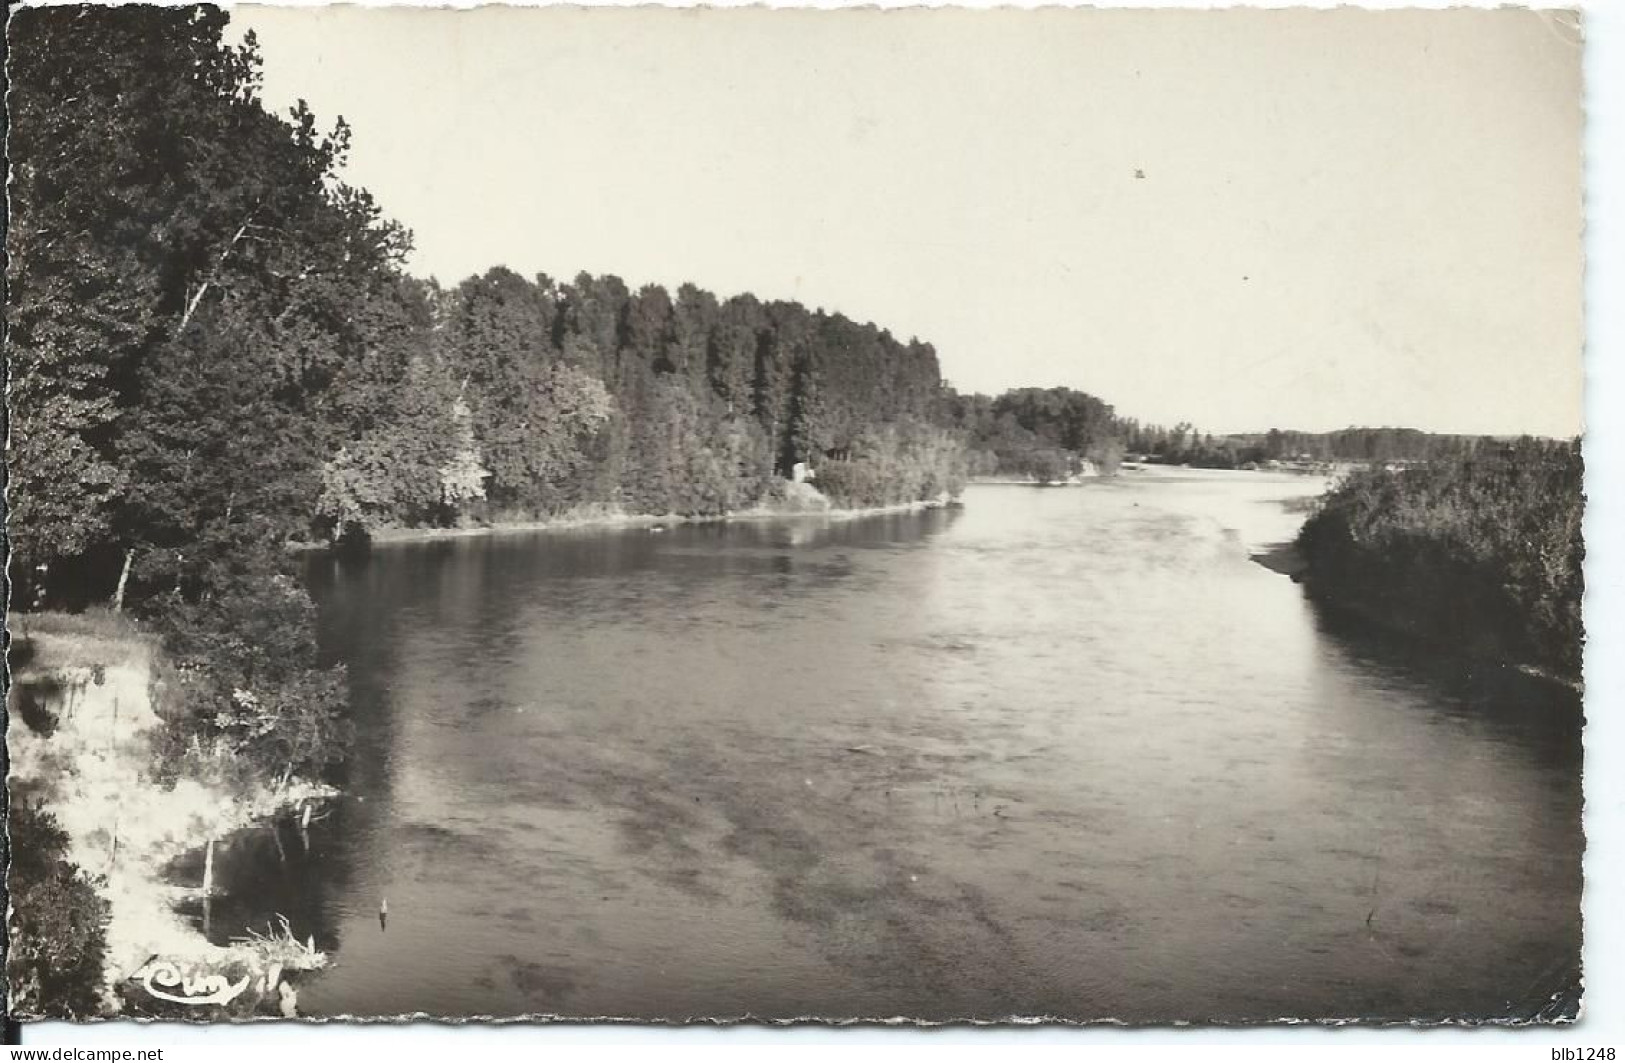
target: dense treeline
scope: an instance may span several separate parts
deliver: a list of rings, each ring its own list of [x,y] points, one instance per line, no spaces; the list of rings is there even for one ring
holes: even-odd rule
[[[937,424],[942,391],[935,352],[926,343],[898,341],[878,327],[786,302],[763,303],[749,295],[723,299],[687,283],[673,296],[656,284],[632,291],[618,278],[581,275],[568,283],[497,268],[446,291],[424,284],[425,326],[416,334],[417,353],[368,405],[375,416],[322,467],[323,488],[315,511],[318,532],[457,521],[534,519],[598,506],[638,513],[714,516],[772,501],[797,463],[810,465],[820,487],[840,506],[920,500],[958,491],[964,477],[957,445]]]
[[[1311,591],[1331,601],[1350,605],[1387,623],[1447,642],[1464,650],[1533,665],[1572,680],[1579,679],[1583,639],[1583,465],[1579,443],[1524,439],[1398,471],[1372,467],[1350,475],[1323,499],[1298,536]]]

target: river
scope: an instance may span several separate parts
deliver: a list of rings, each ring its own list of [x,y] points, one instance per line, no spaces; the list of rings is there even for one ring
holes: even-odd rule
[[[334,966],[302,984],[306,1015],[980,1018],[1047,1016],[1134,1021],[1529,1015],[1571,978],[1579,960],[1581,869],[1580,717],[1576,696],[1511,674],[1481,674],[1319,610],[1293,582],[1248,561],[1252,549],[1291,537],[1303,516],[1283,501],[1318,493],[1324,481],[1286,475],[1152,470],[1065,489],[974,485],[962,508],[839,520],[812,518],[519,534],[379,547],[364,559],[310,558],[325,654],[350,668],[357,739],[341,802],[303,838],[286,824],[234,842],[210,929],[218,935],[281,911],[332,954]]]

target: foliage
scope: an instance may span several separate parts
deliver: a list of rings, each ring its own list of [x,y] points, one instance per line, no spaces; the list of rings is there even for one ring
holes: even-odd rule
[[[485,500],[485,483],[491,472],[483,466],[478,441],[474,432],[472,411],[460,396],[451,406],[452,443],[451,451],[445,463],[439,467],[441,501],[447,509],[455,510],[471,502]]]
[[[317,668],[313,603],[289,576],[264,573],[236,581],[191,601],[176,593],[151,602],[164,635],[164,644],[179,673],[179,688],[166,711],[172,751],[196,735],[253,767],[264,777],[286,778],[294,773],[315,774],[341,758],[350,741],[349,726],[344,718],[345,688],[343,668]]]
[[[190,595],[224,579],[217,570],[234,570],[245,556],[268,554],[308,522],[302,513],[319,494],[320,468],[308,420],[278,395],[270,365],[256,349],[262,342],[249,322],[218,320],[233,312],[210,308],[198,328],[152,355],[139,370],[146,401],[126,409],[127,426],[118,444],[131,484],[119,508],[124,544],[137,546],[141,562],[133,578],[146,591],[179,585]]]
[[[226,15],[219,8],[88,7],[21,10],[9,25],[11,85],[8,347],[16,421],[11,431],[12,527],[25,569],[98,553],[138,558],[134,580],[150,593],[248,544],[279,543],[307,523],[319,492],[320,469],[344,444],[355,410],[369,406],[364,368],[372,351],[398,352],[402,340],[422,332],[398,273],[407,234],[382,216],[367,194],[338,180],[350,137],[342,121],[324,135],[303,105],[281,118],[261,108],[256,43],[225,44]]]
[[[817,471],[817,487],[840,507],[884,506],[956,495],[963,489],[966,476],[963,447],[951,433],[929,424],[889,425],[863,432],[854,442],[848,457],[827,462]]]
[[[85,873],[67,858],[68,838],[53,818],[28,799],[13,797],[9,810],[6,846],[9,900],[6,966],[9,1011],[18,1015],[70,1019],[98,1015],[106,946],[105,931],[109,908]]]
[[[568,284],[496,268],[445,293],[431,343],[446,373],[460,382],[472,413],[472,438],[459,445],[466,488],[447,517],[480,515],[474,469],[489,469],[483,488],[490,515],[523,519],[604,506],[657,514],[715,515],[756,505],[799,462],[818,468],[848,459],[867,433],[932,421],[944,395],[934,351],[919,342],[900,343],[883,330],[789,302],[762,304],[749,295],[723,300],[689,283],[672,295],[654,284],[632,291],[616,277],[579,276]],[[343,493],[364,503],[379,497],[354,484]]]
[[[1315,433],[1275,429],[1262,433],[1231,434],[1219,436],[1199,432],[1187,421],[1168,429],[1129,420],[1122,422],[1120,432],[1126,451],[1152,462],[1231,470],[1274,462],[1305,463],[1350,462],[1409,462],[1458,459],[1470,454],[1481,445],[1499,446],[1496,440],[1477,437],[1431,433],[1405,428],[1350,428],[1329,432]]]
[[[321,488],[314,511],[317,529],[337,538],[350,529],[365,531],[389,524],[430,523],[459,502],[484,497],[485,471],[473,435],[472,415],[465,402],[453,396],[449,381],[439,367],[425,359],[410,363],[390,400],[391,410],[342,446],[321,468]]]
[[[1068,452],[1060,449],[1034,447],[1005,456],[1000,463],[1001,470],[1030,478],[1041,484],[1064,483],[1074,472],[1075,457]]]
[[[1376,467],[1354,473],[1332,490],[1304,525],[1298,541],[1308,561],[1310,586],[1330,599],[1351,602],[1417,630],[1578,679],[1583,642],[1583,464],[1578,441],[1558,443],[1525,439],[1499,447],[1480,447],[1467,456],[1394,471]]]
[[[650,380],[627,396],[631,405],[627,429],[629,445],[624,464],[619,498],[626,507],[637,512],[691,516],[715,516],[746,507],[760,498],[769,461],[765,441],[756,423],[727,414],[673,377]]]
[[[1067,388],[1024,388],[1011,390],[993,399],[983,395],[950,396],[947,406],[947,420],[966,435],[969,447],[980,456],[974,464],[977,475],[1000,475],[1030,478],[1040,483],[1061,482],[1080,471],[1086,459],[1107,473],[1115,472],[1123,448],[1119,438],[1123,429],[1111,406],[1092,395]]]

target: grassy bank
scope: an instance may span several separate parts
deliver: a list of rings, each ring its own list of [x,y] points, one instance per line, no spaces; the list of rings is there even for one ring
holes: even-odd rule
[[[1464,457],[1396,471],[1373,468],[1348,475],[1321,500],[1304,525],[1296,542],[1309,592],[1327,603],[1355,610],[1373,620],[1475,657],[1528,667],[1571,684],[1580,682],[1583,644],[1583,469],[1579,444],[1526,440],[1507,446],[1486,447]]]
[[[321,953],[286,940],[261,939],[217,947],[175,911],[176,903],[199,894],[202,883],[178,885],[166,880],[166,870],[177,858],[291,806],[320,800],[332,792],[317,783],[291,779],[281,786],[253,779],[231,765],[229,751],[199,747],[175,770],[164,770],[169,706],[178,678],[155,635],[121,615],[101,611],[82,614],[14,614],[6,619],[12,636],[8,742],[11,825],[19,850],[28,845],[37,864],[13,870],[13,896],[41,892],[35,903],[15,905],[8,929],[15,949],[8,972],[14,1012],[24,1018],[128,1014],[202,1018],[286,1013],[294,998],[282,974],[322,965]],[[193,997],[210,995],[203,980],[217,977],[240,991],[217,1004],[176,1004],[153,993]],[[76,984],[60,984],[62,968],[72,965]],[[192,982],[190,993],[170,976]]]

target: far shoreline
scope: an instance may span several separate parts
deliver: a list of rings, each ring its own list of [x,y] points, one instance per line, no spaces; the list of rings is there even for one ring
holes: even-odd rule
[[[386,527],[367,531],[367,547],[578,530],[663,529],[669,526],[816,519],[842,521],[952,507],[963,505],[958,496],[872,507],[815,509],[779,509],[763,507],[711,516],[698,516],[609,513],[531,521],[501,521],[470,527]],[[330,551],[342,547],[340,542],[289,542],[284,546],[292,553],[310,553]]]
[[[842,508],[779,508],[763,506],[711,516],[666,515],[601,512],[528,521],[500,521],[467,527],[382,527],[367,531],[366,547],[550,532],[648,528],[663,528],[667,526],[810,519],[847,520],[963,506],[961,494],[874,507]],[[1051,482],[1003,477],[972,477],[964,487],[1074,488],[1122,478],[1122,474],[1096,473],[1071,480]],[[317,553],[342,548],[338,541],[288,541],[283,545],[289,553]],[[1155,471],[1192,471],[1193,467],[1148,464],[1123,468],[1130,475]],[[1261,470],[1205,469],[1200,471],[1256,475]],[[1254,560],[1284,574],[1298,577],[1254,556]]]

